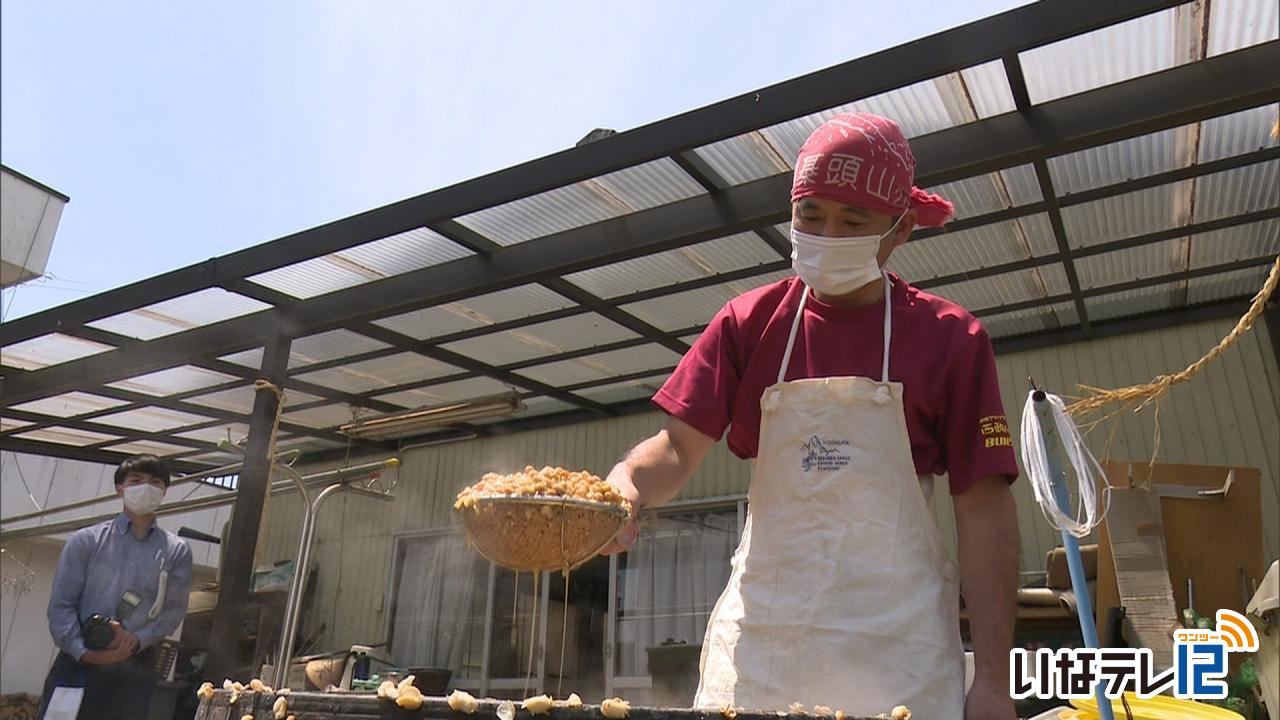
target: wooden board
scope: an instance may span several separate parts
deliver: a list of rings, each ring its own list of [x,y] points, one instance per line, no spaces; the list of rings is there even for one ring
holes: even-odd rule
[[[1110,510],[1108,514],[1110,555],[1115,568],[1116,593],[1119,597],[1119,604],[1126,608],[1126,622],[1134,645],[1151,649],[1155,667],[1160,671],[1173,665],[1173,632],[1178,626],[1178,614],[1170,583],[1159,496],[1140,488],[1130,489],[1116,488],[1112,493]]]
[[[1218,487],[1223,483],[1229,470],[1235,470],[1235,479],[1230,490],[1222,500],[1203,500],[1161,497],[1160,507],[1172,594],[1178,611],[1187,606],[1187,577],[1193,578],[1196,610],[1203,616],[1222,608],[1245,610],[1238,569],[1243,568],[1251,583],[1261,580],[1264,569],[1262,537],[1260,471],[1254,468],[1158,464],[1149,469],[1146,461],[1132,463],[1134,485],[1158,484],[1197,487]],[[1107,523],[1099,528],[1098,584],[1096,602],[1096,617],[1101,638],[1107,609],[1119,605],[1114,563]],[[1103,463],[1110,482],[1117,487],[1128,487],[1130,463],[1112,462]]]

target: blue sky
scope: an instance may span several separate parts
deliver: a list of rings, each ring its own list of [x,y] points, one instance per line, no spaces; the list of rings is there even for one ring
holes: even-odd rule
[[[45,278],[4,293],[5,318],[17,317],[563,149],[597,126],[624,130],[1015,7],[1015,0],[823,3],[815,12],[799,3],[718,0],[500,2],[305,2],[301,1],[188,3],[7,0],[0,7],[0,161],[72,196],[60,224]]]

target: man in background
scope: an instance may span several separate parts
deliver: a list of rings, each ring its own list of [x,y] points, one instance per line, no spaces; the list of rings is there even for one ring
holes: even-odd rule
[[[55,574],[48,612],[49,631],[59,652],[45,682],[39,717],[91,720],[140,720],[146,717],[157,679],[155,645],[175,631],[185,616],[192,579],[192,556],[188,545],[175,534],[155,526],[156,514],[171,480],[167,463],[152,454],[127,457],[115,471],[115,490],[123,501],[123,512],[114,519],[74,532],[66,543]]]

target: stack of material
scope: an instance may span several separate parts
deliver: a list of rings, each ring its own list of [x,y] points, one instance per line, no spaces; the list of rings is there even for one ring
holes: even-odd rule
[[[1065,550],[1061,548],[1055,548],[1046,555],[1046,575],[1045,588],[1021,588],[1018,592],[1018,604],[1025,606],[1054,607],[1061,606],[1075,613],[1075,594],[1072,588]],[[1080,547],[1086,577],[1092,594],[1096,581],[1098,562],[1098,546],[1094,544]]]
[[[35,720],[39,705],[39,698],[26,694],[0,695],[0,720]]]

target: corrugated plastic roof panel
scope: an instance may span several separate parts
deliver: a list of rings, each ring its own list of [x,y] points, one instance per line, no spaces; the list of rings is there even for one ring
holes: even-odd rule
[[[898,121],[909,138],[1014,110],[1015,106],[1001,62],[993,61],[858,101],[816,114],[788,121],[773,127],[731,138],[699,148],[695,152],[729,183],[735,185],[791,171],[800,146],[811,132],[825,120],[840,113],[862,111],[880,114]]]
[[[1214,56],[1276,39],[1280,34],[1280,22],[1276,22],[1280,14],[1280,3],[1276,0],[1214,0],[1210,5],[1210,17],[1208,47],[1208,56]]]
[[[318,429],[340,426],[352,422],[353,418],[350,406],[343,404],[334,404],[287,412],[282,417],[283,421]]]
[[[1050,264],[1031,269],[975,280],[967,281],[929,289],[929,292],[948,299],[973,312],[978,312],[1006,305],[1068,293],[1069,289],[1061,264]]]
[[[109,446],[103,449],[116,452],[134,454],[148,453],[163,457],[184,452],[190,452],[193,448],[148,440],[138,440],[132,442]]]
[[[955,219],[969,218],[1012,207],[1037,202],[1042,198],[1032,165],[1024,165],[927,188],[931,192],[938,194],[954,203],[956,211]]]
[[[1244,111],[1214,118],[1203,121],[1199,150],[1199,162],[1203,163],[1244,154],[1259,149],[1276,146],[1280,141],[1271,134],[1280,113],[1280,104],[1273,103]]]
[[[1028,309],[982,317],[980,323],[992,338],[1010,337],[1066,327],[1074,324],[1074,308],[1068,313],[1064,310],[1071,306],[1059,304],[1051,307]],[[1070,315],[1070,322],[1065,316]]]
[[[24,427],[28,427],[34,423],[1,416],[0,417],[0,432],[6,432]]]
[[[344,443],[328,440],[310,437],[301,437],[287,438],[277,442],[277,448],[281,450],[287,450],[296,449],[305,452],[312,452],[321,450],[345,447]]]
[[[680,359],[680,355],[659,345],[651,344],[552,363],[519,370],[518,374],[552,386],[563,386],[648,370],[658,370],[676,365]]]
[[[523,361],[635,338],[636,333],[595,313],[590,313],[474,337],[444,345],[444,349],[493,365],[503,366]]]
[[[961,74],[969,96],[979,118],[986,118],[1016,110],[1016,106],[1002,61],[997,60],[961,70]]]
[[[27,370],[36,370],[112,350],[112,346],[58,333],[44,335],[0,348],[0,364]]]
[[[680,336],[678,339],[691,346],[696,343],[702,334],[702,331]]]
[[[184,365],[108,384],[109,387],[156,396],[163,396],[195,390],[235,381],[236,377],[207,369],[189,365]]]
[[[542,286],[530,284],[516,287],[467,299],[463,301],[431,307],[377,320],[375,324],[418,340],[423,340],[575,306],[574,302]]]
[[[339,329],[295,339],[291,343],[288,365],[290,370],[316,363],[329,361],[386,348],[388,344],[345,329]],[[262,364],[263,348],[255,348],[219,358],[219,359],[252,368],[260,368]]]
[[[1155,276],[1179,272],[1186,269],[1188,250],[1185,237],[1077,259],[1075,263],[1082,288],[1088,290]]]
[[[175,433],[174,436],[215,444],[223,440],[228,440],[234,443],[249,435],[249,425],[241,423],[230,423],[221,425]]]
[[[930,187],[924,189],[937,194],[950,201],[955,205],[956,219],[968,218],[1007,208],[1010,204],[1000,176],[994,173],[990,173]]]
[[[1087,312],[1090,319],[1095,322],[1149,313],[1167,309],[1181,303],[1182,283],[1170,283],[1085,299]]]
[[[583,389],[575,393],[581,396],[594,401],[605,404],[618,403],[652,397],[667,379],[668,375],[660,374],[641,379]]]
[[[1280,255],[1280,221],[1275,219],[1192,236],[1190,257],[1192,268],[1207,267],[1245,258]]]
[[[249,281],[295,297],[305,299],[473,255],[470,250],[427,228],[418,228],[409,231],[249,277]]]
[[[746,291],[763,286],[792,275],[789,270],[759,276],[729,283],[692,290],[633,303],[623,306],[626,311],[664,331],[674,331],[708,323],[726,303]]]
[[[645,210],[703,194],[707,192],[670,158],[660,158],[653,161],[614,172],[594,179],[604,190],[632,210]]]
[[[315,371],[296,376],[301,380],[344,392],[362,393],[412,382],[436,378],[463,372],[461,369],[412,352],[405,352],[393,355]]]
[[[1197,178],[1195,188],[1195,221],[1202,222],[1277,207],[1280,203],[1280,161],[1272,160]]]
[[[229,453],[214,451],[213,452],[203,453],[183,457],[182,460],[216,467],[236,463],[242,460],[239,456]]]
[[[19,438],[81,447],[120,439],[121,436],[56,426],[28,431],[12,436]]]
[[[778,261],[780,256],[755,233],[740,233],[710,241],[587,270],[565,276],[565,279],[600,297],[610,298]]]
[[[219,288],[208,288],[141,308],[87,323],[91,327],[142,340],[148,340],[238,317],[270,308],[268,304]]]
[[[161,407],[142,407],[94,418],[90,422],[126,429],[154,433],[212,421],[212,418]]]
[[[1186,42],[1181,36],[1199,30],[1191,22],[1188,6],[1179,6],[1019,53],[1031,101],[1041,103],[1164,70],[1188,62],[1193,58],[1183,49]]]
[[[791,160],[784,159],[761,133],[754,131],[695,149],[694,153],[707,163],[718,175],[731,185],[736,185],[791,171]]]
[[[952,274],[1055,253],[1057,249],[1046,214],[1040,214],[1024,218],[941,234],[909,242],[895,249],[889,260],[888,267],[910,281],[918,282]]]
[[[14,406],[14,409],[24,411],[65,418],[103,410],[128,404],[128,401],[78,391],[75,391],[54,396],[31,401]]]
[[[252,410],[257,391],[253,384],[234,388],[189,398],[186,402],[196,405],[200,405],[248,415]],[[286,387],[284,391],[286,407],[294,406],[319,401],[320,397]]]
[[[481,210],[455,219],[459,223],[501,245],[507,246],[613,218],[635,211],[702,194],[703,189],[667,157],[596,178]]]
[[[1027,164],[1001,170],[1000,174],[1008,191],[1009,195],[1015,206],[1020,206],[1038,202],[1043,199],[1038,180],[1033,165]]]
[[[1188,303],[1192,305],[1235,298],[1251,298],[1261,289],[1268,276],[1270,266],[1261,265],[1254,268],[1192,279],[1188,281]]]
[[[1165,130],[1079,151],[1049,159],[1048,164],[1055,191],[1063,195],[1158,174],[1190,165],[1195,157],[1195,125],[1189,125]]]
[[[1188,199],[1191,194],[1192,180],[1178,182],[1063,208],[1062,212],[1063,224],[1072,247],[1085,247],[1185,225],[1190,221]]]
[[[577,406],[558,399],[545,396],[535,396],[524,399],[526,409],[518,414],[514,419],[534,417],[577,409]],[[482,424],[509,420],[513,418],[493,418],[487,421],[478,421]]]
[[[957,107],[953,89],[954,81],[944,77],[924,81],[852,103],[788,121],[766,128],[760,131],[791,168],[800,148],[813,130],[832,117],[847,112],[869,112],[895,119],[908,138],[956,126],[972,119],[973,111],[969,106]]]
[[[376,396],[375,399],[400,405],[409,409],[432,406],[452,402],[460,402],[503,393],[512,390],[509,386],[497,380],[487,377],[477,377],[462,380]]]

